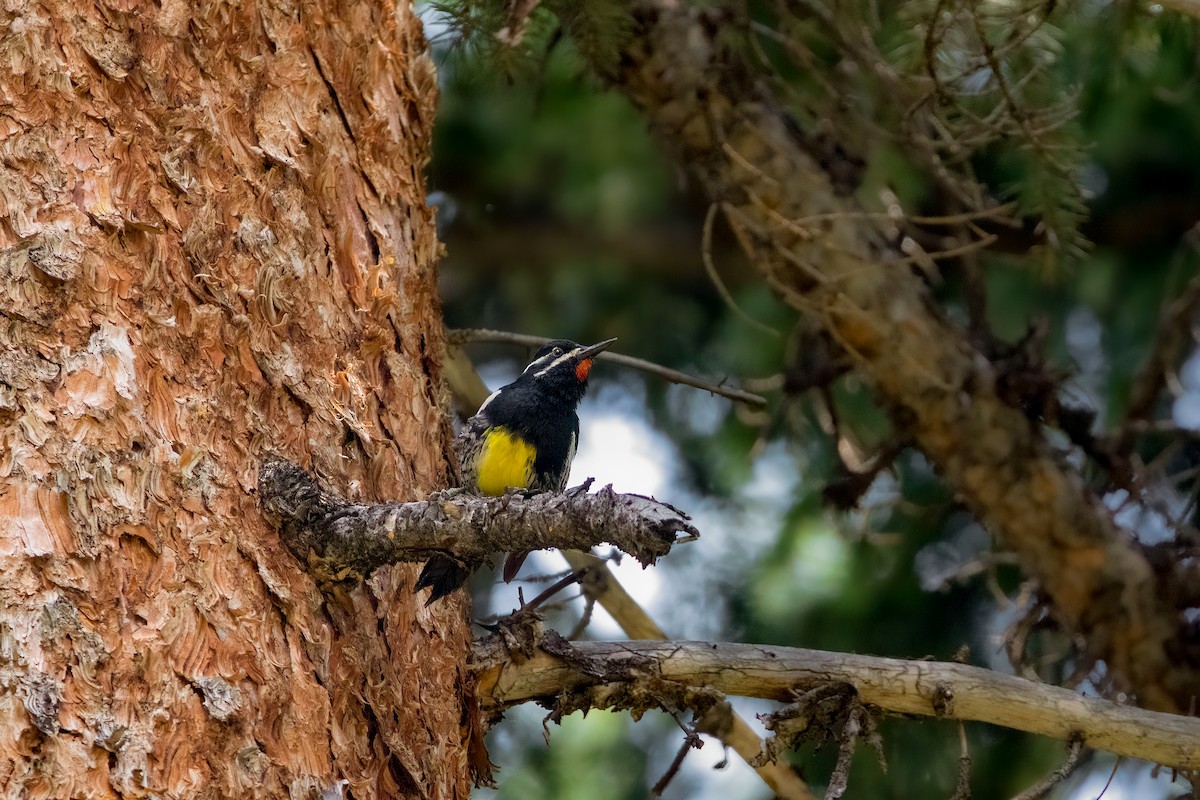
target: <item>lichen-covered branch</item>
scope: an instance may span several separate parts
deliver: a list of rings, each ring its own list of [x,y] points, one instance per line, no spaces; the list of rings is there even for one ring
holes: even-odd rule
[[[301,561],[333,578],[351,574],[365,575],[384,564],[424,561],[434,556],[449,555],[466,564],[477,565],[496,553],[556,547],[586,549],[604,542],[616,546],[646,566],[667,553],[675,543],[698,535],[686,514],[666,504],[641,496],[615,493],[609,487],[587,494],[586,485],[563,493],[482,497],[453,492],[440,493],[420,502],[365,504],[352,503],[323,487],[295,463],[271,457],[261,467],[258,486],[262,508],[277,521],[284,543]]]
[[[606,708],[632,698],[652,708],[656,690],[678,695],[671,687],[688,687],[786,702],[794,700],[798,691],[829,684],[851,685],[859,701],[888,712],[982,722],[1068,741],[1081,738],[1087,747],[1183,769],[1200,769],[1200,719],[1146,710],[1082,696],[1065,689],[963,664],[915,660],[904,660],[794,648],[731,643],[689,642],[574,642],[550,638],[533,652],[510,658],[494,638],[477,645],[478,696],[485,709],[499,709],[534,700],[555,704],[563,697],[576,708],[589,701]]]
[[[1081,477],[1052,447],[1038,421],[1001,392],[1004,376],[931,301],[923,283],[884,232],[862,216],[854,193],[863,167],[833,136],[790,118],[725,36],[728,26],[718,10],[662,0],[642,0],[634,5],[636,28],[609,80],[644,113],[649,123],[722,211],[744,249],[772,286],[841,349],[872,384],[883,406],[984,524],[1019,557],[1023,569],[1038,579],[1064,623],[1084,638],[1090,657],[1104,660],[1113,683],[1149,708],[1182,713],[1200,696],[1200,663],[1187,619],[1157,591],[1159,576]]]

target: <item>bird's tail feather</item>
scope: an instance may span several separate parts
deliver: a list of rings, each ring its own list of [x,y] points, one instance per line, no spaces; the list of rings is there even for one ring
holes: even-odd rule
[[[426,587],[431,589],[430,595],[425,605],[427,606],[463,586],[472,572],[469,566],[462,561],[448,554],[436,554],[427,561],[422,570],[414,587],[414,592],[419,592]]]

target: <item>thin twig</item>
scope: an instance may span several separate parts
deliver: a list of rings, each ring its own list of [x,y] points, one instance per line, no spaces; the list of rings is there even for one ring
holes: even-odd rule
[[[1115,762],[1112,770],[1103,788],[1095,800],[1102,800],[1102,799],[1108,790],[1123,760],[1123,757],[1118,757]]]
[[[658,376],[671,382],[694,387],[756,407],[764,407],[767,403],[766,398],[728,385],[723,382],[714,382],[686,374],[642,359],[606,351],[597,355],[599,359],[629,367]],[[548,338],[510,332],[485,329],[456,329],[447,331],[447,341],[452,344],[477,343],[492,343],[513,344],[528,347],[538,347],[549,342]]]
[[[926,253],[926,257],[935,261],[953,258],[985,249],[995,242],[999,238],[994,234],[988,234],[985,238],[967,243],[951,249]],[[917,259],[911,257],[907,260],[914,263]]]
[[[724,302],[734,313],[752,326],[764,332],[777,337],[781,335],[779,331],[753,318],[739,306],[724,283],[716,269],[712,255],[712,241],[714,222],[717,209],[717,204],[711,204],[706,215],[702,231],[702,261],[712,284]]]
[[[592,619],[596,605],[596,598],[585,588],[583,593],[584,601],[584,608],[578,620],[566,638],[572,640],[580,638],[589,625]]]
[[[689,733],[665,773],[651,789],[651,795],[659,798],[680,769],[685,758],[690,750],[698,747],[699,740],[695,733]]]
[[[1041,779],[1037,783],[1015,796],[1012,800],[1039,800],[1047,794],[1076,770],[1082,762],[1082,757],[1086,751],[1082,737],[1075,737],[1070,740],[1067,758],[1061,766]]]
[[[570,549],[561,551],[571,569],[577,572],[588,570],[581,584],[587,594],[595,599],[610,615],[631,639],[651,640],[667,638],[666,634],[619,582],[605,560],[591,553]]]
[[[1015,210],[1016,204],[1010,202],[990,208],[953,214],[932,216],[924,215],[912,215],[903,213],[858,211],[851,210],[808,215],[791,220],[794,224],[803,225],[818,222],[852,219],[875,220],[883,220],[895,222],[906,222],[916,225],[949,226],[980,219],[998,220],[1005,224],[1015,224],[1003,216],[1009,212]]]
[[[737,164],[747,171],[755,175],[761,180],[769,185],[778,186],[779,180],[768,175],[749,161],[743,156],[727,141],[722,141],[722,150]]]
[[[582,580],[584,576],[581,572],[573,571],[553,584],[527,603],[523,604],[522,608],[526,610],[535,610],[557,593],[563,589],[573,584]]]
[[[960,751],[958,762],[958,773],[956,787],[951,800],[968,800],[971,796],[970,781],[971,767],[972,763],[964,724],[960,721],[958,728]]]

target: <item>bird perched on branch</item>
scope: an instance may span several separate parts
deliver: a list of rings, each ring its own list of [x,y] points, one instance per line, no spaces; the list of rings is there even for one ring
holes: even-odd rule
[[[568,340],[552,340],[540,348],[518,379],[492,393],[465,425],[455,443],[465,492],[497,497],[512,488],[542,492],[563,492],[578,443],[579,427],[577,408],[585,393],[594,357],[617,341],[610,339],[587,347]],[[415,589],[432,588],[428,604],[461,586],[471,570],[448,556],[435,556],[425,565]],[[503,575],[506,582],[513,579],[529,552],[511,553],[505,561]]]

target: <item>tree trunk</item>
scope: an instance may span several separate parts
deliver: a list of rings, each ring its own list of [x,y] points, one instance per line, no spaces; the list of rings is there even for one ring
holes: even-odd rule
[[[463,714],[468,633],[461,598],[425,609],[411,591],[413,566],[380,569],[368,583],[323,596],[261,517],[253,493],[261,458],[271,451],[313,467],[350,498],[410,500],[447,484],[449,437],[440,379],[441,323],[433,268],[439,249],[422,179],[436,99],[434,71],[413,9],[384,2],[221,3],[10,1],[0,13],[0,203],[0,736],[0,786],[5,797],[341,797],[466,797],[468,790]]]
[[[755,71],[725,38],[720,10],[663,0],[641,0],[634,4],[636,25],[610,81],[635,104],[724,216],[748,256],[782,298],[798,310],[869,381],[896,428],[924,454],[959,498],[1017,559],[1051,600],[1057,620],[1085,642],[1084,657],[1104,662],[1106,680],[1147,709],[1189,714],[1200,695],[1200,665],[1191,624],[1181,607],[1161,591],[1171,567],[1158,571],[1056,446],[1033,411],[1042,400],[1032,390],[1022,397],[1021,365],[990,361],[930,300],[924,280],[892,244],[898,237],[863,214],[854,194],[864,166],[818,125],[811,129],[787,115],[766,82],[752,79]]]

